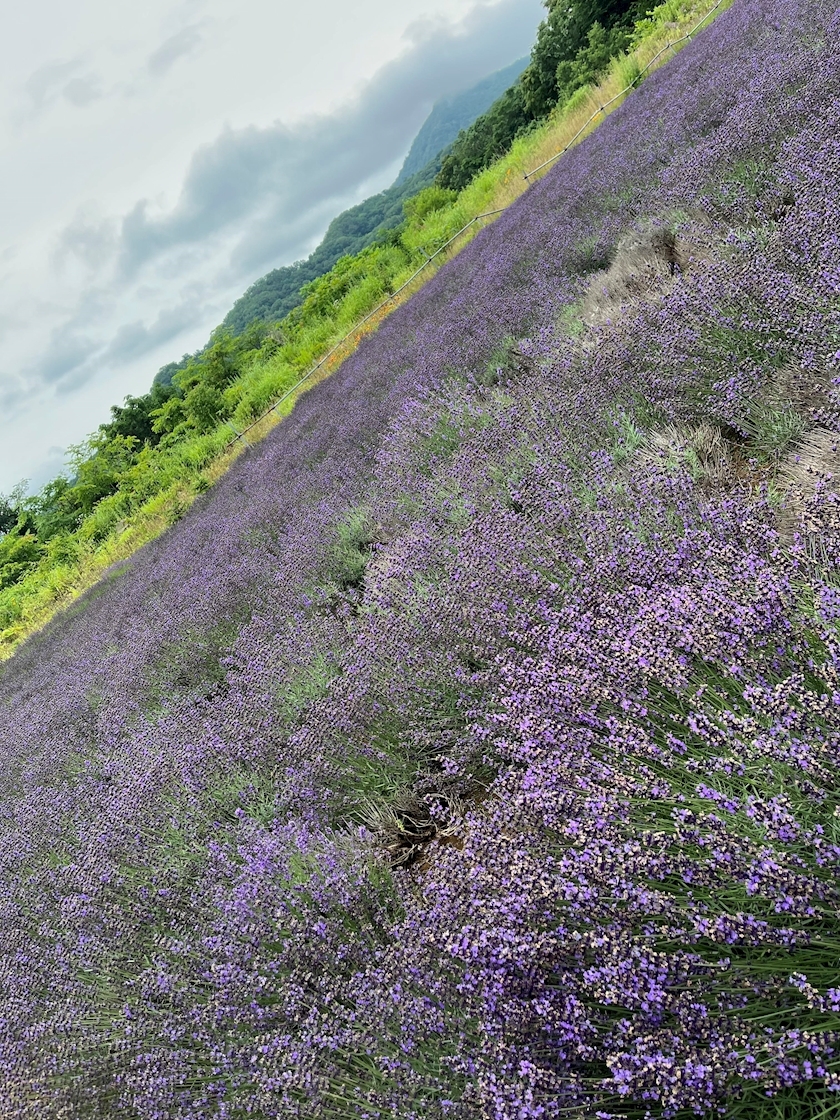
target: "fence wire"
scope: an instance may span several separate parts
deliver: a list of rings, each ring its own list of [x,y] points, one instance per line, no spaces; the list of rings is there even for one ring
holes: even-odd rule
[[[605,112],[607,108],[633,90],[647,70],[664,54],[669,50],[673,50],[678,44],[689,40],[715,11],[728,0],[718,0],[715,4],[699,21],[693,28],[684,35],[674,40],[669,40],[663,48],[659,51],[640,69],[637,77],[627,86],[616,94],[597,109],[584,123],[578,131],[561,150],[530,171],[525,173],[523,177],[528,183],[535,174],[555,161],[571,148],[595,119]]]
[[[475,216],[426,259],[420,267],[398,288],[363,318],[264,412],[240,432],[235,429],[236,435],[227,445],[227,450],[241,439],[248,448],[253,447],[246,438],[247,434],[274,412],[329,361],[348,341],[417,279],[434,261],[441,254],[476,223],[503,212],[508,207],[502,207]],[[676,46],[691,39],[715,11],[729,0],[718,0],[688,32],[674,40],[670,40],[641,68],[637,77],[628,85],[603,104],[592,114],[563,148],[523,176],[528,186],[535,175],[565,154],[581,137],[595,120],[606,112],[607,108],[632,91],[645,73],[666,52],[675,50]]]
[[[344,336],[310,369],[263,413],[227,444],[227,448],[231,447],[240,439],[247,443],[244,436],[280,407],[305,382],[324,366],[337,351],[372,319],[417,279],[433,261],[474,224],[484,219],[503,212],[507,207],[502,207],[476,216],[450,238],[425,260],[421,266],[399,287],[362,319]]]

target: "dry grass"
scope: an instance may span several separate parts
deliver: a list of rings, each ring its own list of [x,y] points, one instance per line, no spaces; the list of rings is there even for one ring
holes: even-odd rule
[[[687,469],[698,484],[710,488],[729,487],[737,482],[736,469],[731,447],[717,426],[705,421],[693,425],[673,424],[651,430],[632,461],[632,469],[650,475],[653,480],[658,475]]]
[[[783,539],[789,543],[797,532],[802,533],[807,546],[818,550],[825,534],[838,535],[840,528],[840,435],[825,428],[817,427],[804,433],[780,463],[774,481],[781,498],[778,522]],[[819,493],[822,501],[815,501]]]
[[[834,491],[840,481],[840,435],[825,428],[816,428],[804,434],[798,442],[795,450],[788,454],[780,467],[779,476],[790,485],[805,491],[813,492],[819,484]]]

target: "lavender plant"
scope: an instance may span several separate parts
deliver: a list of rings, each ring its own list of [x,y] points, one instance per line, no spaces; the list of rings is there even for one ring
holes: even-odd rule
[[[160,539],[1,667],[0,1113],[6,1118],[490,1118],[731,1116],[809,1118],[840,1113],[838,637],[840,272],[836,260],[840,14],[819,0],[741,0],[441,272]]]

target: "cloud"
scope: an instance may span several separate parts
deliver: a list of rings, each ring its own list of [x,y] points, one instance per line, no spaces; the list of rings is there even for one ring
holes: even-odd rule
[[[48,100],[52,100],[67,78],[82,66],[80,58],[67,61],[50,63],[36,70],[26,82],[24,87],[35,109],[39,110],[44,107]]]
[[[17,412],[20,406],[24,404],[31,398],[31,388],[23,378],[0,373],[0,409],[5,414],[13,414]]]
[[[149,73],[156,77],[165,75],[178,60],[193,52],[201,42],[202,36],[198,25],[192,25],[182,29],[165,40],[147,59],[146,66]]]
[[[165,307],[147,324],[141,319],[122,324],[109,340],[102,337],[103,324],[114,317],[114,306],[106,293],[92,289],[73,317],[51,332],[48,345],[38,360],[25,371],[25,377],[7,381],[0,396],[0,405],[12,411],[38,388],[50,390],[60,395],[74,391],[106,369],[121,365],[143,356],[206,320],[208,311],[204,286],[194,283],[186,286],[174,306]],[[138,294],[141,299],[150,294],[141,290]]]
[[[62,97],[76,107],[83,108],[102,97],[99,79],[93,74],[79,74],[78,71],[83,68],[83,60],[77,59],[50,63],[36,70],[26,82],[24,88],[30,100],[32,111],[39,113]]]
[[[199,298],[194,295],[186,298],[175,307],[162,310],[149,327],[145,326],[140,320],[121,326],[103,354],[103,360],[120,362],[136,358],[155,349],[162,344],[176,338],[186,330],[200,323],[204,316],[204,307]]]
[[[321,207],[326,201],[346,199],[359,185],[400,158],[436,99],[463,89],[530,48],[542,10],[539,0],[502,0],[498,4],[477,6],[460,24],[418,23],[411,27],[404,53],[379,70],[357,97],[331,115],[306,120],[291,128],[279,122],[268,128],[225,129],[217,139],[194,153],[177,203],[169,213],[152,215],[148,201],[140,200],[122,221],[120,263],[126,277],[177,246],[201,242],[232,230],[241,236],[231,258],[243,273],[270,261],[272,253],[260,249],[261,232],[273,244],[278,226],[301,222],[307,212]]]
[[[64,98],[76,107],[84,107],[99,99],[103,96],[98,80],[91,75],[84,77],[75,77],[63,87],[62,92]]]
[[[113,220],[101,219],[89,213],[81,212],[61,233],[58,238],[54,255],[56,262],[61,265],[70,257],[76,258],[91,268],[98,268],[107,263],[113,256],[117,241],[117,226]]]
[[[97,341],[89,335],[82,333],[76,321],[72,320],[51,331],[49,344],[38,360],[29,371],[39,384],[56,385],[69,380],[73,386],[81,384],[80,368],[99,348]]]

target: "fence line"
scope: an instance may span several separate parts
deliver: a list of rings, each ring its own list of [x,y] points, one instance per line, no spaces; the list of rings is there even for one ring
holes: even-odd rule
[[[268,416],[275,411],[306,381],[312,376],[355,334],[390,303],[416,279],[440,253],[444,251],[476,222],[503,212],[507,207],[502,207],[476,216],[472,219],[425,260],[421,266],[398,288],[361,320],[344,336],[311,368],[270,407],[226,445],[228,449],[241,438],[247,445],[246,434],[263,421]]]
[[[684,35],[672,41],[668,41],[665,46],[652,57],[639,72],[638,77],[627,86],[602,105],[592,114],[571,139],[561,150],[530,171],[525,173],[523,177],[529,184],[532,176],[555,161],[572,147],[593,121],[615,102],[633,90],[644,73],[668,50],[672,50],[680,43],[690,39],[705,22],[726,0],[717,0],[713,7],[708,11],[693,28]]]
[[[434,260],[477,222],[503,212],[508,207],[502,207],[474,217],[451,237],[431,255],[426,254],[426,260],[407,280],[361,320],[344,336],[310,369],[264,412],[241,432],[229,425],[237,434],[226,446],[227,450],[241,439],[248,448],[252,446],[245,437],[254,428],[274,412],[337,353],[346,342],[408,287]],[[641,77],[667,50],[673,50],[680,43],[689,40],[706,21],[726,0],[718,0],[692,29],[675,40],[670,41],[641,68],[636,79],[595,111],[561,150],[529,172],[524,173],[523,178],[529,186],[532,177],[559,158],[569,150],[598,116],[604,113],[608,107],[633,90]]]

